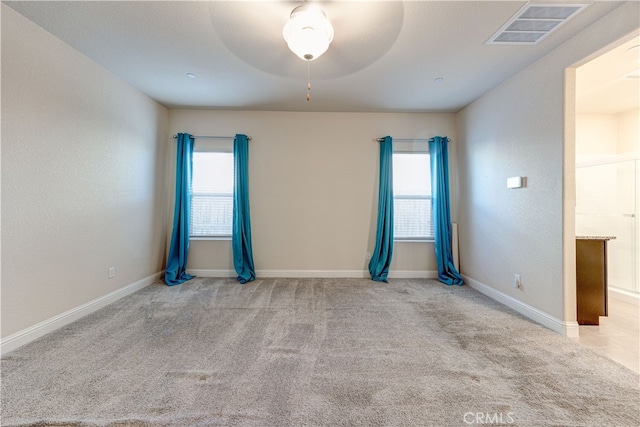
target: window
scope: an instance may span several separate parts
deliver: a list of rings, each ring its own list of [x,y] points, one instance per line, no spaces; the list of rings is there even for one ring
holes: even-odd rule
[[[431,194],[430,155],[425,152],[393,152],[393,181],[394,203],[394,240],[432,240],[434,235],[431,208]]]
[[[232,152],[194,151],[193,156],[192,196],[191,205],[191,224],[190,237],[230,237],[232,233],[233,209],[234,165],[234,157]]]

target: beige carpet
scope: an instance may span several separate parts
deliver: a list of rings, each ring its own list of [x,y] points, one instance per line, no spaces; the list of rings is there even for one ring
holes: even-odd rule
[[[357,279],[265,279],[242,285],[230,279],[198,278],[177,287],[152,285],[67,327],[6,355],[2,360],[2,426],[443,426],[488,425],[536,426],[640,426],[640,396],[639,375],[520,316],[467,287],[448,287],[432,280],[391,280],[389,284]]]

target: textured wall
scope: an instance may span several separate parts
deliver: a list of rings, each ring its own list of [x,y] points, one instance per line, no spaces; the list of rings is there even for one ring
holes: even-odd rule
[[[231,135],[245,133],[254,137],[250,144],[250,192],[254,257],[257,271],[367,271],[365,256],[374,247],[377,207],[378,145],[373,138],[389,134],[396,138],[424,138],[446,134],[454,139],[454,114],[295,113],[291,112],[240,112],[204,110],[170,110],[170,133],[186,132],[196,135]],[[209,241],[192,241],[188,269],[233,270],[230,241]],[[397,243],[395,250],[392,269],[406,271],[436,271],[433,243]],[[170,169],[174,169],[175,145],[170,137]]]
[[[576,116],[576,164],[583,162],[600,158],[607,156],[615,156],[618,152],[618,120],[616,115],[610,114],[580,114]]]
[[[576,116],[576,162],[579,163],[608,156],[640,154],[640,109],[635,109],[615,114],[580,114]],[[629,96],[635,96],[632,92]]]
[[[164,193],[165,142],[168,117],[167,110],[7,7],[2,5],[2,312],[2,337],[10,335],[161,271],[164,259],[166,223]],[[116,278],[107,280],[108,267],[116,267]]]
[[[617,115],[618,129],[618,153],[633,153],[640,154],[640,109],[634,109]]]
[[[560,319],[575,320],[575,301],[565,294],[565,270],[573,268],[575,276],[575,257],[571,257],[573,241],[573,229],[565,230],[563,211],[566,217],[574,217],[574,186],[563,187],[563,168],[571,168],[574,156],[574,141],[569,138],[565,141],[564,70],[638,28],[638,2],[628,2],[506,82],[486,94],[459,113],[457,122],[459,139],[457,146],[460,176],[459,222],[461,269],[464,274],[496,290]],[[527,176],[527,188],[513,190],[506,189],[506,178],[518,175]],[[522,274],[523,290],[516,289],[512,286],[514,273]],[[572,126],[573,119],[567,118],[568,126]],[[573,135],[570,129],[565,135]]]

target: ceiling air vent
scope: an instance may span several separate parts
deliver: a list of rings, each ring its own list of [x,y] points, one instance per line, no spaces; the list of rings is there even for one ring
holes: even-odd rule
[[[527,4],[496,33],[485,44],[509,44],[532,45],[537,43],[554,30],[558,28],[565,22],[576,15],[580,11],[588,6],[588,4]]]

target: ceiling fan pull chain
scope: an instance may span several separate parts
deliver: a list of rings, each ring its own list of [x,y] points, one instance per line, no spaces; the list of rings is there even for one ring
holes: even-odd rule
[[[310,92],[311,88],[310,79],[310,61],[307,61],[307,78],[308,82],[307,87],[307,91],[306,100],[309,101],[310,101]]]

